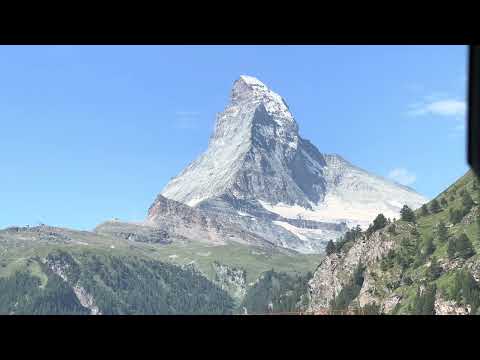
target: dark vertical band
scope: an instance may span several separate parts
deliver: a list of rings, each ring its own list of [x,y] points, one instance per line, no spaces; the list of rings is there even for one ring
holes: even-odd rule
[[[480,46],[476,45],[471,45],[469,48],[469,63],[468,100],[468,162],[475,172],[480,176],[480,105]]]

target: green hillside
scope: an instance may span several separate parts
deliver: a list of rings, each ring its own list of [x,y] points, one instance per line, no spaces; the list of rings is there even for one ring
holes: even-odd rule
[[[472,269],[479,263],[480,243],[479,201],[480,202],[479,182],[474,173],[470,171],[426,205],[428,214],[420,209],[416,211],[417,227],[420,234],[416,243],[416,250],[415,259],[405,274],[417,280],[413,284],[402,290],[408,294],[407,300],[397,309],[398,313],[410,313],[419,314],[432,312],[432,306],[421,305],[422,301],[428,301],[428,296],[433,297],[437,291],[444,300],[450,300],[461,306],[471,306],[471,313],[477,313],[480,302],[480,285],[472,276]],[[424,286],[427,292],[423,297],[418,294],[418,286]],[[436,203],[440,205],[437,210]]]
[[[245,296],[264,272],[274,270],[293,277],[300,276],[314,269],[320,259],[319,255],[303,255],[290,251],[256,248],[238,244],[211,246],[196,242],[181,242],[168,244],[142,243],[85,231],[77,231],[46,226],[0,229],[0,314],[83,314],[92,312],[78,301],[85,294],[84,304],[91,297],[94,304],[102,314],[218,314],[235,312]],[[52,259],[62,259],[61,268],[76,270],[73,274],[67,275],[65,279],[52,269]],[[229,272],[218,273],[220,264],[225,269],[237,270],[244,274],[244,279],[229,278]]]
[[[70,249],[50,251],[44,259],[36,256],[17,264],[14,272],[0,279],[0,314],[89,314],[93,310],[105,314],[230,314],[233,310],[233,301],[227,293],[201,275],[191,270],[139,256],[128,256],[115,252],[110,252],[85,250],[79,251]]]
[[[363,300],[370,298],[371,304],[384,303],[388,299],[395,299],[399,300],[395,307],[387,312],[393,314],[434,314],[442,305],[445,312],[452,311],[475,314],[480,312],[480,259],[479,182],[474,173],[470,171],[430,202],[414,212],[407,208],[403,209],[401,218],[390,223],[380,215],[365,233],[344,239],[337,243],[335,251],[345,258],[349,256],[348,249],[361,239],[373,237],[379,243],[393,242],[394,246],[385,256],[359,270],[355,281],[352,276],[351,285],[345,286],[332,303],[333,308],[346,307],[354,309],[359,307],[359,294],[365,278],[368,277],[368,290]]]

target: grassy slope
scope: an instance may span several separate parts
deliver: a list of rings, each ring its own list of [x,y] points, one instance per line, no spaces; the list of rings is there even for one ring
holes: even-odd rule
[[[163,246],[159,245],[134,244],[130,248],[122,247],[113,249],[102,246],[89,246],[88,249],[100,253],[128,256],[137,255],[178,265],[185,265],[195,261],[196,265],[209,280],[214,278],[213,262],[217,261],[228,266],[246,269],[247,275],[247,282],[254,282],[263,272],[273,269],[278,272],[284,272],[289,274],[306,273],[315,269],[321,259],[320,255],[288,255],[281,253],[269,253],[261,249],[254,249],[244,246],[235,244],[224,246],[209,247],[193,244],[186,246],[179,246],[172,244]],[[63,249],[74,252],[84,252],[87,247],[79,245],[37,245],[33,247],[9,253],[9,257],[0,257],[0,277],[7,276],[21,269],[28,268],[30,272],[42,278],[41,273],[34,263],[28,262],[32,257],[37,256],[43,257],[54,250]]]
[[[290,274],[304,274],[314,269],[320,260],[320,255],[303,255],[285,251],[269,250],[250,247],[238,244],[231,244],[223,246],[209,246],[197,242],[164,244],[141,243],[89,232],[55,228],[48,228],[45,232],[59,233],[67,238],[66,242],[58,239],[46,240],[33,231],[22,231],[18,232],[0,231],[0,279],[5,279],[21,272],[26,272],[32,276],[39,279],[39,288],[44,289],[52,275],[47,274],[40,263],[35,259],[44,258],[59,250],[65,251],[78,259],[88,259],[95,255],[105,259],[114,258],[122,258],[127,260],[135,257],[147,261],[152,261],[156,264],[162,262],[171,263],[177,265],[185,265],[194,261],[196,265],[208,279],[213,280],[215,276],[212,264],[216,261],[229,266],[246,269],[247,283],[253,283],[265,272],[272,269]],[[115,269],[110,269],[111,273],[115,273]]]
[[[416,210],[418,229],[421,235],[419,240],[420,244],[428,237],[433,237],[436,248],[433,254],[428,258],[424,264],[416,268],[411,266],[403,273],[403,278],[408,277],[414,282],[410,285],[403,284],[395,289],[394,293],[401,295],[403,299],[401,305],[395,313],[407,313],[409,306],[413,304],[418,284],[425,280],[429,260],[434,256],[440,261],[447,261],[446,252],[447,244],[442,244],[435,238],[434,227],[441,221],[445,222],[449,228],[449,235],[455,236],[465,232],[472,242],[477,253],[474,258],[478,258],[480,250],[479,231],[475,221],[467,225],[460,223],[452,225],[449,220],[449,209],[453,208],[457,209],[461,208],[461,197],[459,193],[463,190],[467,191],[472,197],[475,203],[479,205],[480,199],[478,192],[472,189],[474,178],[473,172],[469,171],[465,175],[443,192],[436,197],[439,202],[443,197],[448,201],[448,205],[439,212],[435,214],[429,214],[426,216],[420,216],[420,210]],[[378,265],[373,272],[378,272],[379,284],[385,295],[389,292],[388,287],[393,287],[396,282],[400,281],[401,270],[397,264],[392,269],[383,272]],[[453,271],[444,272],[441,277],[434,281],[441,292],[447,291],[453,280]],[[402,230],[395,237],[398,243],[403,237],[412,238],[408,230]],[[404,226],[409,224],[399,220],[397,225]],[[382,293],[381,289],[378,293]],[[451,197],[454,198],[452,202]]]
[[[248,247],[242,245],[232,244],[224,246],[207,247],[197,244],[192,244],[186,247],[169,244],[152,253],[154,256],[165,261],[169,261],[179,264],[186,264],[194,260],[199,268],[205,273],[207,277],[213,278],[213,268],[211,264],[215,261],[233,267],[242,268],[247,271],[247,282],[253,282],[264,272],[273,269],[278,272],[295,273],[305,273],[314,269],[318,264],[321,258],[319,255],[290,255],[280,252]]]
[[[104,250],[80,248],[64,248],[49,251],[45,258],[62,265],[68,280],[67,284],[37,257],[31,258],[21,264],[16,264],[14,271],[7,277],[0,278],[0,314],[81,314],[90,312],[80,305],[79,301],[73,291],[73,286],[81,286],[91,295],[104,314],[181,314],[198,313],[213,314],[230,313],[234,306],[233,301],[228,294],[202,276],[172,265],[153,260],[145,256],[127,255],[118,251],[109,252]]]

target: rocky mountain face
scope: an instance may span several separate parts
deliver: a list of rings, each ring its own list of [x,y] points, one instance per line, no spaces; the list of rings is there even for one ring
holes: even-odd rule
[[[167,184],[161,193],[164,197],[202,210],[204,214],[214,214],[218,220],[231,223],[276,245],[305,253],[315,253],[322,252],[328,240],[335,240],[346,231],[347,226],[366,225],[380,212],[392,217],[398,217],[398,212],[405,203],[416,209],[427,200],[411,189],[370,174],[354,166],[340,156],[323,154],[311,143],[300,136],[297,124],[284,99],[257,79],[249,76],[241,76],[233,85],[230,102],[223,112],[219,114],[207,150]],[[152,206],[147,220],[160,217],[165,208]],[[184,209],[190,214],[191,210]]]
[[[396,243],[394,237],[385,232],[379,231],[368,237],[364,234],[359,238],[348,248],[330,255],[323,260],[315,272],[313,277],[309,284],[310,290],[310,310],[314,312],[329,308],[331,303],[347,285],[350,281],[358,265],[362,264],[368,269],[365,273],[364,277],[364,281],[357,299],[360,306],[373,302],[380,303],[388,313],[391,308],[392,299],[388,298],[380,299],[372,294],[375,287],[374,282],[371,278],[371,270],[389,251],[395,247]],[[408,224],[400,224],[399,230],[408,230]]]
[[[316,313],[323,313],[327,310],[338,309],[348,310],[375,307],[377,312],[387,314],[471,314],[478,313],[480,304],[480,258],[478,254],[480,249],[480,229],[479,183],[470,171],[457,182],[421,210],[415,212],[415,221],[400,220],[390,223],[371,234],[361,233],[353,240],[337,243],[337,249],[322,260],[309,283],[309,311]],[[460,216],[452,215],[460,210]],[[434,202],[441,204],[437,209]]]
[[[216,213],[205,211],[200,208],[194,208],[179,202],[168,199],[161,195],[159,195],[148,211],[147,221],[145,225],[153,227],[157,229],[161,229],[167,233],[173,238],[187,239],[205,242],[214,245],[223,245],[230,241],[246,244],[267,247],[271,247],[275,245],[264,238],[250,231],[247,226],[242,227],[230,217]]]

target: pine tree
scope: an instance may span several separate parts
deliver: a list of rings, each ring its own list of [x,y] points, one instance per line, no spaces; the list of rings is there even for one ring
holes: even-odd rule
[[[479,285],[473,277],[469,271],[463,270],[457,274],[456,279],[456,289],[461,296],[457,296],[459,302],[462,301],[470,305],[471,305],[471,313],[475,314],[480,304],[480,289]]]
[[[436,232],[436,236],[439,242],[443,244],[444,243],[448,240],[448,230],[444,222],[442,221],[441,220],[437,226]]]
[[[331,239],[327,244],[325,251],[326,251],[326,255],[328,256],[336,252],[336,248],[335,244]]]
[[[435,199],[431,201],[430,208],[430,212],[433,214],[440,212],[442,210],[437,200]]]
[[[420,291],[420,288],[417,288],[417,292],[414,300],[413,309],[413,314],[418,315],[434,315],[435,313],[434,306],[435,302],[436,290],[436,284],[426,286],[422,294]]]
[[[404,205],[400,212],[401,218],[401,220],[409,222],[415,222],[415,215],[412,209],[406,205]]]
[[[442,197],[442,198],[440,202],[442,206],[446,208],[447,206],[448,208],[448,203],[446,199],[444,198],[446,197]]]
[[[425,290],[422,314],[427,315],[434,315],[435,313],[434,304],[435,306],[436,288],[436,284],[434,283],[431,285],[427,286],[426,290]]]
[[[426,204],[423,204],[421,208],[421,216],[427,216],[429,213],[428,206],[427,208]]]
[[[433,281],[440,277],[441,273],[442,273],[442,269],[438,263],[436,257],[432,257],[431,263],[428,269],[428,277],[430,281]]]
[[[467,192],[466,191],[462,197],[462,204],[464,208],[464,212],[465,214],[469,212],[470,211],[474,204],[474,203],[469,193]]]
[[[421,294],[420,287],[417,287],[416,295],[415,295],[412,312],[415,315],[421,315],[423,310],[424,299],[422,295]]]
[[[424,250],[423,252],[426,257],[430,256],[435,250],[435,246],[433,242],[433,238],[432,237],[428,237],[425,241],[424,246]]]
[[[447,249],[447,255],[450,260],[454,259],[455,257],[456,250],[455,241],[454,239],[450,239],[448,240]]]
[[[390,234],[395,235],[396,235],[396,226],[393,222],[388,228],[387,230]]]
[[[458,223],[462,220],[464,214],[463,213],[461,210],[451,208],[450,210],[449,208],[449,218],[450,222],[454,225]]]
[[[414,263],[417,251],[417,247],[416,242],[412,239],[406,237],[401,240],[399,249],[395,256],[396,261],[404,270],[409,266]]]
[[[420,266],[424,263],[425,259],[424,253],[419,249],[418,249],[416,253],[415,258],[413,265],[414,268],[418,268]]]
[[[380,214],[374,219],[373,224],[374,231],[384,228],[388,223],[388,222],[384,215],[382,214]]]
[[[361,310],[361,314],[366,315],[380,315],[381,313],[381,306],[376,304],[374,301],[373,303],[369,303],[364,306]]]
[[[471,242],[467,235],[463,232],[458,238],[455,244],[456,249],[456,254],[460,257],[464,259],[468,259],[469,258],[475,254],[475,251]]]

